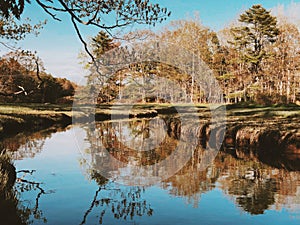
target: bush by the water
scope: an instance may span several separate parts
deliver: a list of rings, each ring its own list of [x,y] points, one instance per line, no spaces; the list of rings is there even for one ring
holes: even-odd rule
[[[280,105],[284,105],[289,104],[289,102],[286,96],[278,94],[278,93],[271,94],[267,94],[259,92],[255,95],[254,100],[256,104],[261,105],[267,106],[279,104]]]

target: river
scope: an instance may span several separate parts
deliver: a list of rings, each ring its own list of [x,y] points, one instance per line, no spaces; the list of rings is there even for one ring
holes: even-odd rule
[[[20,221],[24,224],[51,224],[55,225],[76,224],[168,224],[173,225],[212,224],[252,224],[270,224],[274,225],[293,224],[300,224],[300,171],[289,171],[285,169],[272,167],[255,160],[242,160],[223,152],[219,152],[208,166],[203,167],[201,163],[206,151],[196,146],[191,156],[180,169],[176,171],[176,165],[183,163],[179,157],[166,167],[174,167],[172,176],[142,185],[137,186],[134,167],[152,165],[169,157],[172,153],[172,148],[178,146],[178,137],[172,133],[158,130],[154,127],[162,121],[155,122],[150,130],[148,119],[142,119],[123,122],[97,122],[94,128],[84,125],[73,125],[52,133],[35,133],[31,135],[21,135],[8,139],[3,143],[9,151],[17,171],[17,180],[14,186],[14,199],[11,205],[8,200],[1,202],[12,207],[0,212],[0,224],[9,225],[10,216],[19,217],[14,221]],[[107,159],[108,155],[118,159],[119,164]],[[151,174],[160,172],[150,171]],[[171,168],[162,168],[166,170]]]

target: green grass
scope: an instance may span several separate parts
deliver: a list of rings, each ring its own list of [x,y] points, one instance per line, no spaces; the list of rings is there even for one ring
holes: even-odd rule
[[[18,109],[22,111],[22,112],[35,111],[70,111],[72,110],[72,106],[71,104],[67,105],[63,104],[62,105],[54,104],[48,104],[30,103],[0,103],[0,111],[3,107],[5,109],[13,108],[11,109],[14,110]]]
[[[0,103],[0,122],[7,119],[14,119],[16,116],[18,120],[19,115],[53,115],[62,113],[71,116],[77,111],[71,104],[67,105],[50,104],[20,103],[10,104]],[[248,117],[264,117],[268,116],[277,117],[282,117],[286,118],[289,117],[300,116],[300,106],[295,105],[279,106],[273,106],[265,107],[257,105],[234,104],[232,105],[227,105],[226,108],[227,116]],[[132,114],[140,114],[158,111],[166,114],[174,112],[174,108],[180,109],[189,114],[194,107],[195,107],[199,113],[207,112],[220,106],[217,104],[213,105],[205,104],[175,104],[173,105],[169,103],[144,103],[146,104],[139,103],[130,108]],[[96,114],[110,115],[113,111],[113,114],[122,114],[127,113],[127,108],[125,104],[103,104],[95,106],[89,105],[79,106],[88,109],[94,106]],[[77,109],[80,116],[80,111],[85,111],[81,109]]]
[[[72,111],[72,106],[70,105],[57,105],[51,104],[47,105],[41,104],[36,104],[32,103],[26,104],[22,103],[18,104],[2,104],[4,103],[0,104],[0,115],[36,115],[45,114],[43,115],[50,114],[63,113],[69,116],[73,115],[72,114],[71,109]]]

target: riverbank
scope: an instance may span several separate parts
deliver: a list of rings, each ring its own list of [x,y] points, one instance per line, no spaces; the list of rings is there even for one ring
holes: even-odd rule
[[[21,132],[29,131],[33,132],[41,130],[46,129],[53,126],[66,126],[72,123],[71,111],[67,108],[59,108],[55,105],[47,106],[42,109],[42,105],[28,104],[30,105],[0,105],[0,140],[7,137],[13,136]]]
[[[289,170],[299,170],[300,160],[300,107],[295,105],[271,107],[259,107],[251,105],[226,105],[226,122],[220,127],[216,127],[211,120],[211,109],[204,105],[197,105],[196,108],[199,117],[199,121],[195,121],[198,125],[197,132],[197,136],[201,145],[205,148],[209,145],[210,138],[216,142],[224,130],[222,127],[225,123],[225,137],[223,141],[221,149],[237,158],[248,160],[258,160],[275,167],[280,168],[285,168]],[[102,105],[95,109],[96,113],[88,115],[78,110],[72,111],[72,105],[54,105],[31,104],[27,105],[0,105],[0,140],[9,137],[13,137],[19,133],[23,132],[27,134],[54,127],[66,127],[72,123],[72,116],[74,112],[76,117],[75,122],[89,122],[95,120],[102,121],[114,119],[137,118],[152,118],[157,116],[164,118],[169,131],[176,133],[175,137],[180,137],[180,132],[186,132],[181,129],[180,120],[176,114],[178,110],[186,114],[191,113],[191,108],[186,105],[178,105],[174,107],[168,104],[155,104],[135,105],[128,115],[126,113],[126,107],[122,106]]]

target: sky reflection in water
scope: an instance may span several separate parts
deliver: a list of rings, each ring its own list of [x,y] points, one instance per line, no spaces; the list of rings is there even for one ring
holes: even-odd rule
[[[15,165],[17,170],[36,170],[32,175],[23,173],[24,179],[40,183],[44,191],[36,201],[40,191],[39,189],[21,192],[20,184],[16,184],[16,188],[20,195],[19,209],[25,206],[34,210],[38,201],[39,219],[33,217],[34,213],[31,213],[32,224],[42,224],[44,219],[49,224],[186,224],[299,224],[300,218],[300,172],[289,172],[267,166],[257,162],[247,162],[233,158],[232,156],[221,153],[216,157],[214,164],[204,171],[198,171],[196,166],[197,162],[190,162],[174,176],[159,184],[149,187],[137,187],[125,186],[109,181],[90,170],[83,160],[84,156],[74,141],[74,131],[87,137],[85,128],[73,127],[71,129],[53,134],[52,136],[37,142],[43,142],[39,149],[34,147],[30,148],[20,147]],[[28,157],[28,151],[35,152],[33,159]],[[252,171],[260,171],[260,175],[255,175]],[[23,175],[19,172],[18,177]]]

